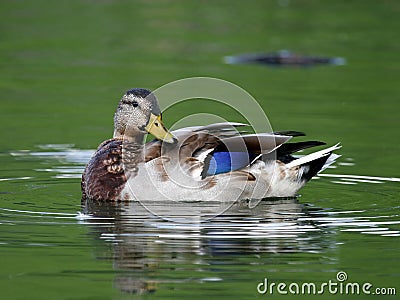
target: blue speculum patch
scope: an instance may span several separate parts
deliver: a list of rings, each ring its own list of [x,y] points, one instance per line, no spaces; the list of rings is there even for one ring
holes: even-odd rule
[[[255,154],[244,152],[216,152],[212,154],[206,174],[208,176],[224,173],[240,169],[248,165],[256,156]]]

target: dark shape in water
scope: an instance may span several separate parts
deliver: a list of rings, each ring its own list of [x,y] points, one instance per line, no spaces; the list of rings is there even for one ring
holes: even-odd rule
[[[230,64],[262,64],[274,66],[298,66],[305,67],[322,64],[339,65],[346,65],[346,61],[345,58],[339,57],[335,57],[331,58],[327,57],[309,56],[295,54],[289,51],[285,50],[280,50],[279,52],[266,54],[264,53],[255,53],[245,54],[234,56],[226,56],[224,59],[225,63]]]

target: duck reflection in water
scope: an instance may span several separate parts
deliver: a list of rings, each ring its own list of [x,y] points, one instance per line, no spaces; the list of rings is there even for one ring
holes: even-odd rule
[[[270,256],[268,253],[310,253],[321,252],[331,247],[334,243],[328,234],[332,232],[332,228],[317,228],[308,217],[309,209],[295,198],[274,198],[262,201],[255,207],[249,208],[249,201],[234,202],[224,213],[211,217],[213,211],[220,212],[220,203],[190,203],[191,210],[188,211],[188,205],[180,202],[168,206],[161,202],[162,208],[156,212],[162,216],[153,215],[157,205],[139,202],[122,202],[122,203],[86,200],[83,204],[83,213],[92,217],[87,220],[96,243],[101,240],[103,244],[95,255],[99,258],[112,260],[116,275],[113,286],[121,291],[138,294],[155,292],[163,284],[184,282],[184,279],[168,279],[171,270],[181,271],[189,265],[197,264],[201,268],[216,273],[216,277],[221,276],[215,268],[225,259],[236,256],[242,257],[248,255],[257,264],[265,264],[265,260],[260,261],[260,257]],[[198,211],[208,212],[202,215],[194,215]],[[187,215],[183,216],[186,209]]]

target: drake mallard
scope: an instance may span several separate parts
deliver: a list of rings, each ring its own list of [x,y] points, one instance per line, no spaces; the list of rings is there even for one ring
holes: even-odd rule
[[[113,138],[105,141],[100,145],[88,163],[83,174],[81,183],[83,199],[100,200],[156,200],[195,201],[245,199],[260,199],[268,197],[293,197],[311,178],[331,164],[339,156],[332,152],[341,147],[337,145],[300,157],[294,157],[293,153],[308,148],[326,144],[318,141],[287,142],[294,137],[304,135],[300,132],[290,131],[269,133],[247,134],[239,133],[236,128],[248,125],[240,123],[218,123],[205,126],[196,126],[183,128],[170,132],[163,126],[161,111],[154,95],[146,89],[135,88],[125,93],[119,103],[114,118],[114,131]],[[144,138],[147,133],[154,135],[157,139],[144,144]]]

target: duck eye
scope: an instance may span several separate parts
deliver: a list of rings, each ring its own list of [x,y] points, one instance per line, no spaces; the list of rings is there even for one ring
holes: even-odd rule
[[[130,104],[134,107],[137,107],[139,105],[137,101],[134,101]]]

